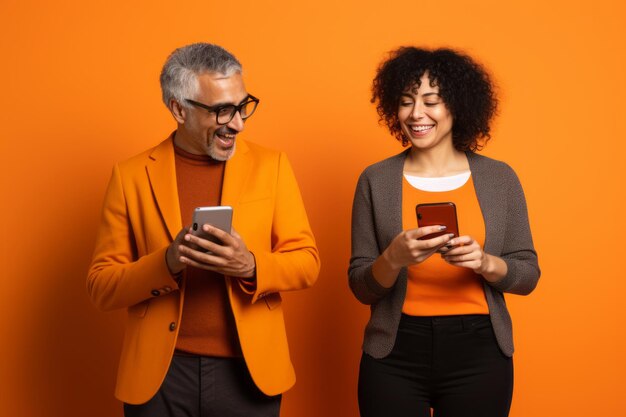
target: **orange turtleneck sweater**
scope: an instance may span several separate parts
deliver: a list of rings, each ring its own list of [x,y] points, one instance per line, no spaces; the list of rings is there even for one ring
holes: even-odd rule
[[[177,341],[176,350],[205,356],[236,357],[242,355],[237,334],[236,327],[226,291],[225,278],[222,274],[203,270],[188,266],[185,271],[185,294],[181,324]],[[191,225],[193,211],[196,207],[220,205],[221,193],[225,166],[225,162],[214,160],[207,155],[197,155],[189,153],[175,146],[175,164],[179,201],[183,226]]]

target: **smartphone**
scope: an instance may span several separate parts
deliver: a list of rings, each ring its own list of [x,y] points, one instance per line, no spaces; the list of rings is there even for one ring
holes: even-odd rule
[[[418,238],[421,240],[431,239],[446,234],[453,233],[455,237],[459,236],[458,224],[455,204],[451,202],[444,202],[440,203],[417,204],[416,208],[416,212],[418,227],[421,227],[435,225],[442,225],[447,227],[444,231],[434,233]]]
[[[192,234],[211,241],[218,244],[222,243],[219,239],[203,231],[201,227],[205,224],[208,224],[218,228],[230,234],[231,232],[232,215],[233,211],[232,207],[228,206],[213,206],[209,207],[198,207],[194,209],[192,220]]]

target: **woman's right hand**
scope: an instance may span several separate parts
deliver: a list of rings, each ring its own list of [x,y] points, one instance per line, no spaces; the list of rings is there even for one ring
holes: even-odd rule
[[[445,226],[428,226],[420,228],[410,229],[402,232],[396,236],[385,250],[377,259],[372,266],[372,273],[375,279],[384,287],[388,288],[394,285],[401,268],[420,263],[427,259],[447,243],[454,235],[452,234],[445,234],[431,239],[419,240],[421,237],[445,230]]]

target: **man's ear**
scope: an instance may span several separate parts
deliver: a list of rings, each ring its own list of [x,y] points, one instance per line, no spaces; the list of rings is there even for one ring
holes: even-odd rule
[[[178,103],[175,99],[171,99],[169,108],[173,116],[179,124],[184,124],[185,121],[187,116],[187,109]]]

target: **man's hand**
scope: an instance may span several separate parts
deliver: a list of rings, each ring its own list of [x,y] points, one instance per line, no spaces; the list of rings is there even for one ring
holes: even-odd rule
[[[238,233],[233,228],[230,234],[208,224],[203,224],[202,230],[220,240],[222,244],[218,244],[189,233],[184,234],[184,243],[179,245],[178,248],[180,255],[178,259],[183,265],[190,265],[202,269],[217,272],[225,275],[234,277],[251,278],[255,276],[256,265],[254,256],[248,249]]]
[[[166,263],[171,274],[175,275],[179,273],[184,269],[186,265],[180,261],[181,256],[180,247],[188,243],[183,239],[187,234],[191,232],[191,227],[184,227],[177,235],[173,242],[169,245],[166,251]]]

